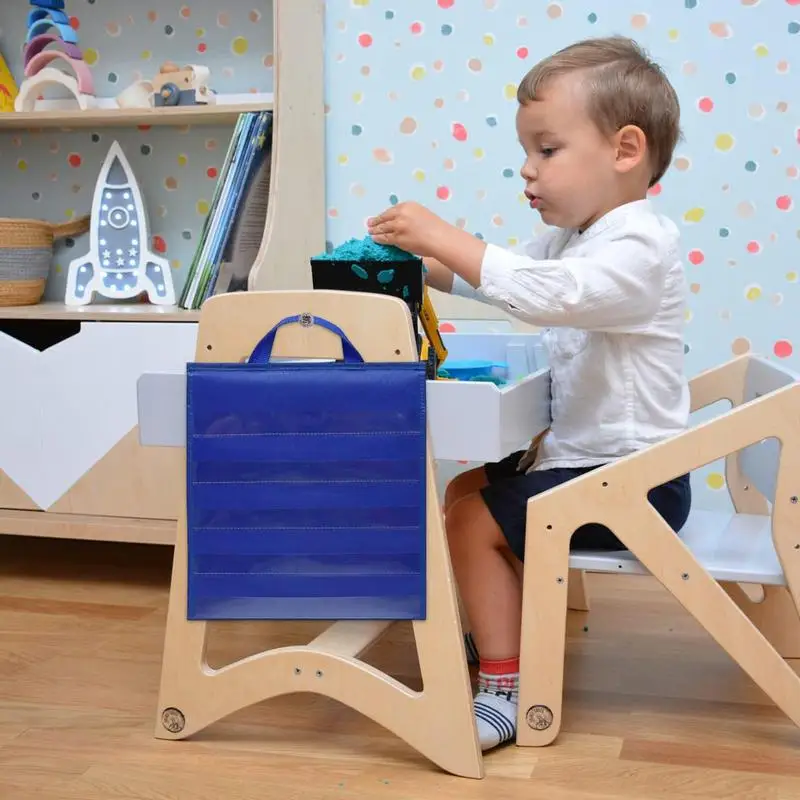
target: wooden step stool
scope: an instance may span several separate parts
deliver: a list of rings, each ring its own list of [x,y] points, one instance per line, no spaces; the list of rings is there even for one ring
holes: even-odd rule
[[[207,622],[187,620],[187,521],[185,507],[178,521],[155,735],[163,739],[183,739],[242,708],[282,694],[308,692],[327,696],[355,709],[396,734],[444,770],[463,777],[483,778],[483,762],[472,711],[472,695],[455,590],[435,481],[429,435],[427,450],[427,619],[412,621],[424,687],[418,693],[358,658],[393,623],[384,621],[337,621],[306,646],[281,647],[245,658],[216,670],[206,662]],[[376,295],[317,290],[236,293],[212,297],[202,306],[196,350],[196,362],[242,362],[268,330],[284,317],[305,312],[326,319],[341,327],[367,362],[419,360],[409,312],[402,300]],[[341,340],[318,326],[282,328],[276,338],[274,355],[297,358],[342,358]],[[140,435],[144,445],[175,445],[185,441],[185,419],[160,419],[156,402],[142,403],[143,385],[160,376],[149,375],[140,380]],[[181,474],[175,476],[175,484],[186,497],[185,458]]]

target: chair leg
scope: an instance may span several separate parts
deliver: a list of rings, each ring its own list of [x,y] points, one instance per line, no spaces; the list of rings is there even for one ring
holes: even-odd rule
[[[800,659],[800,617],[789,590],[783,586],[763,586],[764,597],[760,602],[751,600],[739,584],[726,582],[721,584],[728,594],[784,659]]]
[[[586,584],[586,574],[583,570],[571,569],[569,571],[568,587],[567,606],[569,610],[584,612],[588,612],[590,609]]]
[[[566,620],[570,580],[581,571],[568,569],[570,537],[554,537],[547,539],[528,525],[528,534],[533,540],[527,543],[527,552],[536,553],[536,560],[527,565],[523,590],[522,629],[520,660],[520,688],[516,744],[520,746],[542,746],[550,744],[557,737],[561,727],[563,695],[563,679],[566,642]]]

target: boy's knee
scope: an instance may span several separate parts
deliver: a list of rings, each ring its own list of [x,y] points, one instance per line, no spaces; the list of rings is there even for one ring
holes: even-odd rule
[[[448,483],[445,490],[444,504],[445,512],[447,513],[455,503],[458,500],[463,496],[463,488],[462,490],[463,481],[458,481],[463,475],[459,475]]]
[[[449,507],[445,521],[445,526],[448,539],[451,542],[460,538],[463,538],[462,534],[469,524],[472,516],[474,516],[472,495],[465,495],[457,497]]]
[[[481,466],[464,472],[458,475],[448,483],[445,490],[444,506],[446,514],[460,500],[475,492],[486,483],[485,472]]]

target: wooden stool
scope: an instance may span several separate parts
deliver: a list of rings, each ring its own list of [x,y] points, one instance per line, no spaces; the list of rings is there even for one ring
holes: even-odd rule
[[[185,507],[178,521],[155,736],[162,739],[183,739],[246,706],[283,694],[308,691],[335,699],[387,728],[446,771],[463,777],[483,778],[483,762],[472,711],[472,695],[452,573],[435,481],[429,436],[427,454],[427,619],[412,622],[424,688],[416,692],[358,658],[393,623],[382,621],[337,621],[306,646],[281,647],[251,656],[215,670],[206,661],[207,622],[187,620],[187,523]],[[242,362],[269,328],[288,315],[306,312],[338,324],[367,361],[406,361],[419,359],[409,312],[402,300],[376,295],[326,291],[279,291],[242,293],[214,296],[203,305],[196,348],[196,362]],[[340,340],[318,326],[280,329],[275,344],[274,356],[342,358]],[[185,420],[145,420],[157,413],[157,402],[142,408],[143,384],[160,378],[180,380],[180,376],[149,375],[140,382],[140,426],[145,444],[180,445],[185,442]],[[185,459],[175,483],[185,495]]]

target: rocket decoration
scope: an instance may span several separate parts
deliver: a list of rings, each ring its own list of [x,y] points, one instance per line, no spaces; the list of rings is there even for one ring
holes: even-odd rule
[[[167,260],[151,252],[146,212],[140,190],[130,165],[116,140],[110,148],[100,172],[95,189],[91,211],[90,248],[88,253],[73,260],[68,268],[65,303],[72,306],[91,304],[95,294],[111,299],[129,299],[144,293],[152,304],[175,305],[175,296],[170,266]]]

